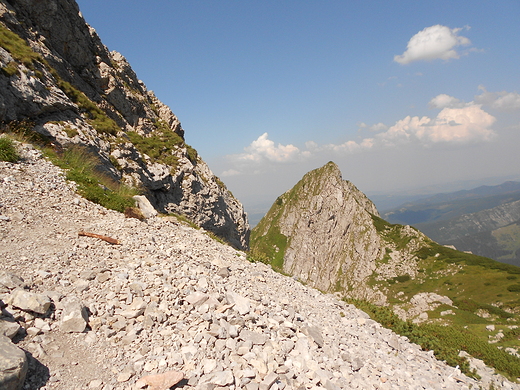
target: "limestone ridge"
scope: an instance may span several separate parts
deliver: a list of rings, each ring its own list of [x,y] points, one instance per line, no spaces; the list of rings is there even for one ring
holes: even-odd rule
[[[411,243],[405,248],[398,248],[385,240],[384,236],[379,233],[375,221],[379,219],[379,214],[374,204],[350,182],[343,180],[338,166],[332,161],[324,166],[308,173],[290,190],[279,197],[266,215],[252,232],[251,245],[252,250],[268,254],[272,259],[273,266],[323,291],[342,291],[353,297],[369,299],[375,302],[387,299],[382,294],[371,289],[367,283],[368,278],[376,272],[391,277],[414,272],[412,255],[408,251],[415,246]],[[421,241],[423,236],[418,232],[408,227],[403,229],[402,234],[412,237],[417,241]],[[390,251],[392,261],[380,262]]]
[[[144,189],[148,198],[159,212],[184,214],[198,225],[219,235],[241,250],[248,247],[249,227],[243,207],[212,172],[195,150],[184,142],[184,131],[178,118],[139,80],[127,61],[120,53],[109,51],[103,44],[93,28],[86,24],[74,0],[22,0],[10,1],[0,0],[0,25],[2,37],[0,48],[0,119],[4,125],[17,121],[27,121],[33,130],[48,137],[58,146],[82,145],[99,156],[101,169],[118,181]]]

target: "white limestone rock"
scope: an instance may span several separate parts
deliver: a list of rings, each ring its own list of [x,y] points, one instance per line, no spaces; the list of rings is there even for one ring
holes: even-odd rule
[[[79,298],[74,296],[70,296],[65,298],[60,302],[60,306],[62,310],[60,325],[60,329],[64,332],[73,333],[80,333],[84,332],[86,327],[88,323],[88,316],[87,311],[85,307]]]
[[[52,303],[49,297],[45,295],[29,292],[21,289],[17,289],[12,292],[7,301],[13,306],[22,310],[30,312],[34,312],[40,314],[45,314],[49,309]]]

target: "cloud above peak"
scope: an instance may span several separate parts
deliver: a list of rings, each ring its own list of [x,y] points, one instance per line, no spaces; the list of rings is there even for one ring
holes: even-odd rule
[[[268,133],[266,132],[260,136],[247,147],[245,149],[245,153],[239,155],[239,159],[246,161],[258,161],[285,162],[295,160],[300,154],[300,149],[291,144],[285,145],[280,144],[276,145],[272,140],[268,139]]]
[[[398,135],[405,135],[409,138],[415,138],[423,144],[442,143],[464,143],[489,141],[497,134],[490,128],[497,119],[480,108],[482,107],[476,104],[472,104],[462,108],[451,108],[447,107],[443,108],[435,118],[421,117],[408,117],[399,121],[386,132],[381,134],[386,138],[394,138],[387,136]]]
[[[450,29],[449,27],[441,25],[435,25],[426,28],[414,35],[408,42],[406,51],[401,55],[394,56],[394,61],[403,65],[422,60],[429,61],[437,59],[441,59],[446,60],[459,58],[460,56],[456,49],[459,46],[466,46],[472,44],[468,38],[458,35],[462,28],[458,28]],[[466,31],[470,27],[465,27]]]

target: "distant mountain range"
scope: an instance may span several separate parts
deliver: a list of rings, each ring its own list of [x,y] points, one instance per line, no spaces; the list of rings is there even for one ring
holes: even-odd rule
[[[492,258],[499,261],[516,265],[520,265],[520,182],[510,181],[494,186],[482,186],[469,190],[437,194],[429,197],[406,203],[394,209],[385,212],[382,216],[390,222],[414,226],[439,243],[445,245],[452,245],[461,250]]]

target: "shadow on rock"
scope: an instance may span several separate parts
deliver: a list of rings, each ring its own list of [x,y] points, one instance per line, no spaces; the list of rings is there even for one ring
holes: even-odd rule
[[[50,378],[50,373],[49,369],[34,357],[31,353],[24,350],[28,361],[28,370],[24,384],[24,388],[27,388],[36,390],[41,388],[46,385]]]

